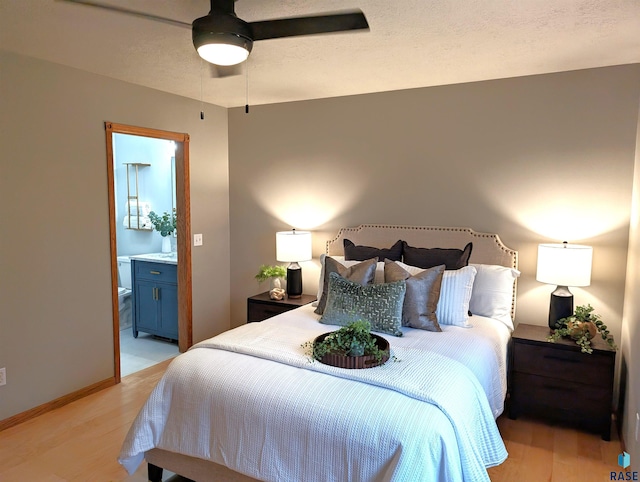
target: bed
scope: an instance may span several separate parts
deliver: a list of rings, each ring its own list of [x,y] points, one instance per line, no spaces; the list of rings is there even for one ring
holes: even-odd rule
[[[259,323],[250,323],[197,344],[187,352],[175,358],[134,421],[122,446],[119,461],[131,474],[146,459],[150,480],[161,480],[162,468],[196,481],[388,481],[443,480],[489,481],[486,469],[502,463],[508,456],[494,420],[503,412],[506,390],[507,351],[513,324],[517,278],[517,252],[506,247],[496,234],[478,233],[466,228],[365,225],[343,229],[326,244],[317,303],[290,311]],[[390,345],[392,359],[380,367],[357,370],[337,368],[311,360],[301,344],[340,327],[329,323],[347,313],[360,315],[360,300],[365,299],[365,314],[391,312],[395,331],[381,332]],[[426,278],[438,280],[430,284],[429,301],[436,295],[438,327],[436,331],[431,319],[406,313],[410,295],[425,286]],[[344,286],[357,291],[356,305],[338,308]],[[446,260],[445,265],[429,268],[419,266],[422,257]],[[367,266],[369,281],[362,284],[349,277]],[[405,279],[385,282],[392,274],[404,273]],[[400,293],[384,298],[391,287]],[[464,266],[452,266],[466,256]],[[337,266],[343,276],[330,272]],[[399,309],[403,325],[397,324]]]

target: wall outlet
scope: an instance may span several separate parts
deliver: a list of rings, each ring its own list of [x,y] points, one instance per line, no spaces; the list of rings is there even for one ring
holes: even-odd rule
[[[2,367],[4,368],[0,368],[0,386],[6,385],[6,368]],[[637,428],[636,431],[637,433]],[[636,437],[637,439],[637,436]]]
[[[202,246],[203,244],[203,235],[201,234],[194,234],[194,246]]]

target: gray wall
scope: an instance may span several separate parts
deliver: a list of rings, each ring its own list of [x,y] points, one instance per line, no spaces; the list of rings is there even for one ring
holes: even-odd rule
[[[638,124],[638,141],[636,145],[636,154],[633,199],[629,245],[629,255],[627,269],[627,284],[626,284],[621,353],[626,369],[626,375],[624,379],[626,385],[623,414],[623,426],[622,430],[623,438],[626,443],[626,451],[630,454],[633,468],[638,471],[640,456],[640,440],[636,440],[636,418],[640,412],[640,305],[638,301],[640,297],[640,118]]]
[[[242,109],[230,109],[229,120],[232,326],[244,321],[247,296],[267,289],[252,278],[261,263],[275,263],[275,231],[293,227],[313,230],[315,261],[303,264],[304,292],[316,293],[319,257],[326,242],[341,227],[369,223],[471,227],[478,231],[499,233],[506,245],[519,250],[521,273],[516,321],[546,325],[550,292],[554,288],[535,281],[537,245],[542,242],[577,242],[594,246],[592,285],[573,289],[576,304],[591,303],[620,339],[640,85],[640,64],[633,65],[313,101],[253,107],[247,116]]]
[[[204,245],[192,249],[194,342],[216,334],[229,328],[229,243],[227,110],[207,104],[205,122],[198,117],[202,106],[198,102],[57,65],[7,53],[0,53],[0,110],[2,157],[0,164],[0,214],[2,221],[0,241],[0,367],[6,367],[8,384],[0,389],[0,420],[114,376],[106,155],[104,121],[189,133],[190,138],[192,231],[204,234]]]

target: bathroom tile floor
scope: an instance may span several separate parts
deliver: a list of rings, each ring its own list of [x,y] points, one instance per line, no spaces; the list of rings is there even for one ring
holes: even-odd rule
[[[120,346],[121,376],[123,377],[146,368],[173,357],[179,355],[178,344],[160,339],[148,334],[140,332],[138,338],[134,338],[132,332],[132,328],[120,329]]]

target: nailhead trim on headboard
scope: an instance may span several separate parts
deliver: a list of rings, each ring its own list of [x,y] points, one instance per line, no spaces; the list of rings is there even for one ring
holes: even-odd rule
[[[364,224],[356,227],[341,228],[334,238],[326,242],[326,254],[337,256],[344,254],[343,243],[344,238],[349,239],[357,245],[364,245],[382,248],[387,248],[400,239],[415,247],[433,248],[433,247],[462,249],[469,241],[474,243],[471,255],[470,262],[480,264],[496,264],[518,269],[518,252],[505,246],[497,234],[485,233],[480,233],[465,227],[404,226],[373,224]],[[516,293],[517,281],[515,282],[511,316],[515,316]]]

